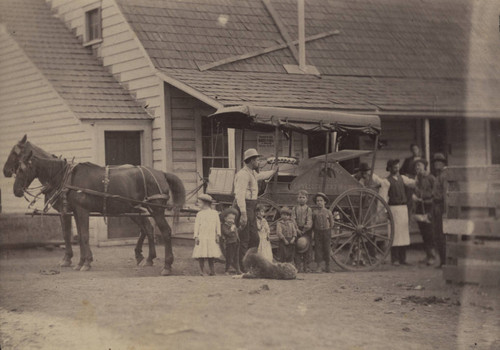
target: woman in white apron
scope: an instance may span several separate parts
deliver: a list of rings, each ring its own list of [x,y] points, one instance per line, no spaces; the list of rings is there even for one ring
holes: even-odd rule
[[[390,185],[388,191],[388,203],[392,213],[394,222],[394,230],[395,228],[393,245],[391,249],[391,261],[395,266],[404,265],[409,265],[406,261],[406,248],[410,243],[409,226],[407,202],[405,186],[411,187],[415,187],[415,181],[403,175],[399,175],[399,159],[392,159],[387,162],[386,170],[390,172],[390,174],[387,178]]]

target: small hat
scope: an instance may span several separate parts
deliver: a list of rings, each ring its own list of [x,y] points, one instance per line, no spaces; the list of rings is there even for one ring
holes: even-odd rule
[[[326,196],[327,195],[321,192],[319,192],[315,194],[313,198],[313,201],[316,202],[317,197],[322,197],[325,201],[325,203],[328,203],[329,201],[328,197]]]
[[[309,194],[306,190],[299,190],[298,193],[298,195],[303,195],[307,197]]]
[[[435,153],[432,160],[433,162],[440,161],[446,164],[447,162],[445,155],[442,153]]]
[[[363,162],[362,161],[359,165],[358,171],[363,172],[372,170],[371,169],[371,167],[367,164],[369,163]]]
[[[291,209],[287,207],[282,207],[284,208],[281,208],[280,212],[282,215],[285,214],[291,215]]]
[[[245,161],[250,158],[255,157],[261,156],[255,148],[249,148],[251,149],[247,149],[244,153],[243,161]]]
[[[238,212],[235,208],[231,207],[229,207],[222,211],[221,216],[222,219],[224,219],[230,214],[234,214],[237,218],[239,214]]]
[[[418,163],[422,163],[426,169],[428,164],[428,163],[426,159],[422,158],[418,159],[413,162],[413,167],[415,168]]]
[[[386,170],[386,171],[390,171],[390,169],[391,169],[393,165],[397,164],[401,161],[398,159],[390,159],[387,161]]]
[[[214,200],[213,199],[210,195],[206,194],[202,194],[198,196],[198,200],[205,201],[203,202],[213,203]]]
[[[310,245],[310,239],[307,235],[303,235],[296,241],[296,245],[297,253],[301,254],[305,252],[309,249]]]

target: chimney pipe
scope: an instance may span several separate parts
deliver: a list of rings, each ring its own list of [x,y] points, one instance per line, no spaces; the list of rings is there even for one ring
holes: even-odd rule
[[[306,60],[305,37],[305,0],[298,0],[298,30],[299,52],[299,70],[306,72]]]

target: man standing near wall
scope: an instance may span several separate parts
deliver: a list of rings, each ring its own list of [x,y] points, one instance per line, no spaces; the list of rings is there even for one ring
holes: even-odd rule
[[[277,169],[258,173],[257,171],[259,168],[258,159],[260,156],[256,149],[252,148],[245,151],[243,159],[245,163],[243,167],[236,175],[234,188],[237,207],[240,213],[239,224],[240,230],[239,234],[240,240],[240,266],[243,267],[242,260],[249,247],[257,247],[259,243],[255,213],[255,208],[257,203],[258,191],[258,180],[263,180],[271,177],[279,170]]]

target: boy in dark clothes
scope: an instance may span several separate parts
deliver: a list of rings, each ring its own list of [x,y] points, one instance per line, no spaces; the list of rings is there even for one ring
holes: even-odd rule
[[[225,245],[225,258],[226,262],[225,271],[228,275],[231,264],[235,270],[237,274],[241,274],[239,263],[239,244],[238,231],[235,224],[235,220],[238,213],[236,209],[232,208],[228,208],[222,212],[221,218],[223,222],[221,226],[221,230]]]
[[[324,271],[328,273],[330,272],[330,255],[331,231],[334,226],[334,220],[332,212],[324,207],[328,202],[328,197],[323,193],[319,192],[314,197],[314,201],[318,207],[313,213],[313,225],[315,248],[315,259],[317,264],[317,268],[316,272],[321,272],[320,264],[323,259],[325,262],[325,266]]]
[[[294,220],[292,220],[291,215],[291,210],[285,206],[281,211],[281,217],[277,223],[277,234],[280,240],[279,245],[280,258],[281,262],[285,262],[294,263],[295,251],[295,241],[297,237],[297,232],[298,230]]]

